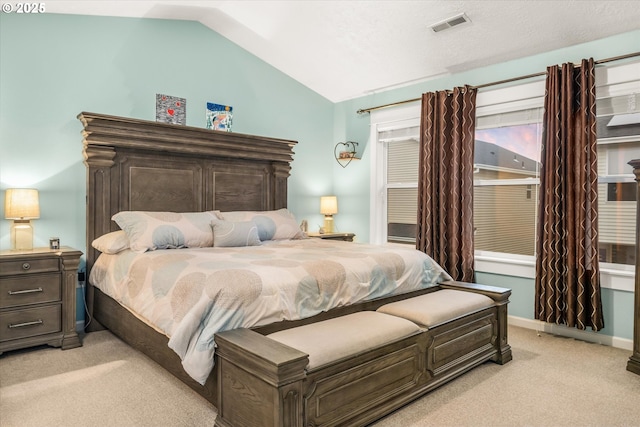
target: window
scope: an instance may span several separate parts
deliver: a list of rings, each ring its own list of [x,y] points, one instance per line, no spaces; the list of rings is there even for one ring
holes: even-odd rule
[[[418,155],[419,145],[419,127],[409,127],[388,132],[384,132],[380,135],[382,143],[386,145],[387,157],[387,242],[415,243],[416,234],[418,169],[419,165]]]
[[[474,177],[474,237],[476,250],[533,256],[535,251],[537,200],[539,185],[539,167],[541,128],[541,122],[532,124],[496,127],[476,130]]]
[[[636,202],[636,184],[631,182],[617,182],[613,183],[607,183],[607,202],[618,202],[629,201]]]
[[[542,130],[544,85],[539,83],[524,85],[521,90],[501,89],[478,94],[477,104],[474,167],[474,237],[476,253],[491,254],[505,258],[517,256],[527,256],[533,258],[535,250],[537,208]]]
[[[478,93],[474,171],[474,234],[477,259],[504,260],[512,265],[524,263],[532,267],[534,263],[544,95],[544,80]],[[640,63],[596,69],[598,126],[599,220],[599,237],[601,268],[630,272],[635,264],[636,185],[629,161],[640,157],[640,69]],[[370,239],[372,243],[397,242],[414,244],[416,231],[419,128],[420,104],[371,112],[371,206]],[[533,272],[527,272],[527,277],[533,277]]]
[[[386,208],[379,220],[384,227],[385,233],[379,236],[380,241],[415,244],[417,211],[417,190],[419,162],[418,158],[419,142],[419,123],[417,118],[413,119],[394,121],[380,124],[375,132],[376,147],[380,149],[382,161],[377,170],[382,170],[380,185],[377,190]]]
[[[597,105],[597,112],[599,196],[599,258],[603,265],[635,265],[636,195],[637,187],[629,160],[640,158],[640,94],[637,87],[634,94],[628,83],[599,87]],[[640,86],[640,81],[636,81],[636,86]]]

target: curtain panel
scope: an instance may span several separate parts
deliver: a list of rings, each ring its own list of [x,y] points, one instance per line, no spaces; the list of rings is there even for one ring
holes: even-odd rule
[[[451,91],[443,91],[424,93],[422,98],[418,188],[418,207],[416,248],[424,252],[435,260],[456,280],[471,282],[474,278],[473,205],[473,179],[476,97],[477,89],[466,86],[455,88]]]
[[[589,327],[596,331],[604,327],[601,298],[599,266],[598,258],[597,161],[595,95],[595,67],[593,59],[583,60],[579,68],[570,63],[548,67],[545,94],[545,107],[541,162],[539,210],[536,247],[535,318],[547,322],[585,329]]]

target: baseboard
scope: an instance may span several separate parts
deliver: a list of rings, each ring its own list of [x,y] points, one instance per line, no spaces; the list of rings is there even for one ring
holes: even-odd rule
[[[560,325],[548,323],[537,320],[508,315],[508,324],[515,326],[539,331],[555,335],[572,338],[584,341],[605,345],[626,350],[633,351],[633,340],[601,334],[589,331],[585,331]]]

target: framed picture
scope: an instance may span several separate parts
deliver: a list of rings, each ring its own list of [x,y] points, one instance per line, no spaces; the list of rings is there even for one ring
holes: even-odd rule
[[[51,250],[56,250],[60,249],[60,239],[57,237],[51,237],[49,240],[49,246]]]
[[[233,108],[230,106],[208,102],[206,105],[206,128],[209,129],[231,132],[232,126]]]
[[[162,94],[156,94],[156,121],[160,122],[183,125],[186,125],[186,99]]]

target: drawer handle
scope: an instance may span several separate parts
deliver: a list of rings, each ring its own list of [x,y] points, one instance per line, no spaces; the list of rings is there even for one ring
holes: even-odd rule
[[[22,264],[22,269],[25,270],[29,270],[31,267],[30,263],[26,262]]]
[[[18,291],[8,291],[8,294],[11,295],[18,295],[34,293],[43,292],[43,289],[39,287],[40,288],[22,290]]]
[[[43,321],[41,319],[37,319],[39,320],[27,322],[15,324],[9,324],[8,326],[10,329],[26,327],[31,326],[39,325],[43,324]]]

